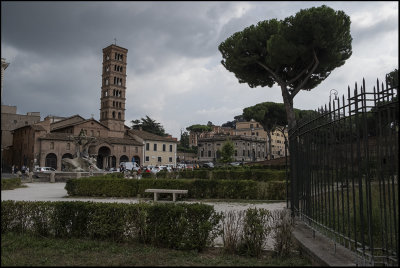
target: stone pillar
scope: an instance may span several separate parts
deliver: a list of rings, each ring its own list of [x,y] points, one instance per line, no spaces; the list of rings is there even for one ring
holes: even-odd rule
[[[77,171],[76,178],[81,178],[81,174],[82,173],[78,172]]]
[[[55,183],[55,172],[51,172],[50,175],[50,181],[51,183]]]

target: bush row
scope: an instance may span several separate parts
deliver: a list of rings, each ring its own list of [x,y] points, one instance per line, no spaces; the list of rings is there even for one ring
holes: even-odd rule
[[[137,204],[85,202],[79,201],[36,202],[24,201],[1,201],[1,232],[31,232],[45,237],[49,236],[63,238],[73,237],[117,241],[136,241],[153,245],[177,249],[196,249],[200,251],[212,243],[217,234],[217,226],[222,215],[217,213],[212,206],[203,204],[191,204],[159,203],[151,204],[141,203]]]
[[[284,181],[286,177],[286,173],[285,170],[261,169],[242,169],[238,168],[236,169],[216,169],[210,170],[205,169],[185,170],[179,171],[177,174],[172,172],[170,173],[165,172],[161,172],[157,173],[157,178],[173,178],[177,175],[181,178],[186,178],[209,179],[219,179],[242,180],[269,181]]]
[[[19,178],[1,178],[1,190],[7,190],[14,189],[21,186],[21,178],[17,177]]]
[[[145,197],[152,197],[153,193],[144,193],[145,189],[153,188],[164,189],[184,189],[189,191],[185,197],[196,199],[210,198],[243,199],[274,200],[282,200],[286,199],[286,183],[281,181],[259,182],[248,180],[212,180],[190,179],[143,179],[139,180],[133,179],[127,179],[100,177],[90,177],[86,178],[71,179],[66,182],[65,188],[69,196],[96,196],[119,197],[136,197],[138,194]]]

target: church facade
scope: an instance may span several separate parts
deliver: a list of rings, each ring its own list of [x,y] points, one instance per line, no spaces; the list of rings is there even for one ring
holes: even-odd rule
[[[12,163],[20,168],[24,165],[30,168],[37,166],[45,166],[52,167],[59,171],[63,170],[62,159],[75,157],[77,150],[76,137],[83,131],[87,137],[95,137],[88,148],[88,155],[96,158],[98,168],[105,169],[119,166],[120,162],[134,161],[141,165],[146,165],[145,145],[153,140],[144,140],[136,135],[132,135],[132,130],[124,124],[125,118],[127,50],[113,44],[103,49],[102,84],[100,102],[100,120],[98,121],[93,118],[86,119],[78,115],[67,117],[47,117],[42,121],[21,127],[13,130]],[[169,157],[164,157],[164,161],[157,164],[171,164],[171,157],[176,158],[176,146],[168,146],[172,148]],[[156,142],[162,142],[176,145],[177,140],[171,137],[157,137]],[[151,138],[152,135],[145,135]]]

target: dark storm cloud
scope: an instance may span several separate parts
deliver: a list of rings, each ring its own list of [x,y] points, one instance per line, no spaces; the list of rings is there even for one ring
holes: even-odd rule
[[[313,109],[308,97],[313,96],[322,104],[326,99],[327,90],[351,83],[363,76],[372,73],[374,78],[396,65],[398,54],[387,52],[398,50],[398,12],[388,14],[392,5],[398,9],[396,2],[333,2],[298,1],[276,2],[265,1],[255,2],[215,2],[211,1],[197,2],[126,2],[122,1],[78,2],[23,2],[1,1],[1,37],[2,55],[10,64],[5,73],[3,104],[17,105],[19,114],[34,111],[41,112],[42,117],[50,114],[62,116],[79,114],[87,119],[92,113],[98,120],[99,114],[102,65],[102,49],[113,43],[117,37],[117,44],[128,49],[126,122],[148,115],[164,125],[166,131],[178,136],[180,128],[185,128],[191,124],[212,122],[217,124],[232,120],[245,107],[264,101],[281,101],[281,95],[278,89],[250,88],[245,84],[239,84],[234,75],[222,67],[218,45],[232,34],[260,21],[274,18],[282,19],[295,14],[301,9],[324,4],[338,10],[343,10],[352,18],[353,56],[317,88],[298,97],[295,103],[302,108]],[[389,37],[387,33],[396,34],[395,38]],[[382,45],[381,37],[388,43]],[[364,70],[358,66],[369,66]]]

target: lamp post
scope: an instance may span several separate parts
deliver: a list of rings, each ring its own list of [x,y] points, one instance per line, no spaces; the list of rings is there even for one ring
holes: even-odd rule
[[[334,100],[337,100],[338,99],[337,94],[338,96],[338,91],[334,89],[331,89],[330,92],[329,98],[329,102],[331,102],[331,99],[332,91],[335,91],[333,93],[335,96]]]

